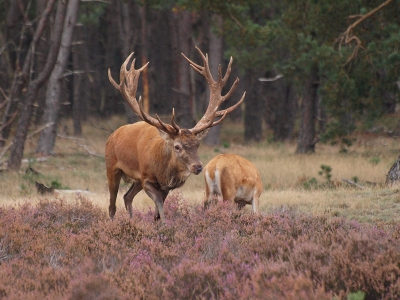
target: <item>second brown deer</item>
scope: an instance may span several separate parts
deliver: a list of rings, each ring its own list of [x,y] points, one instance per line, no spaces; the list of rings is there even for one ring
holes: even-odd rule
[[[146,193],[156,204],[155,219],[160,219],[165,222],[163,205],[169,191],[183,185],[191,173],[198,174],[202,171],[203,165],[198,156],[199,141],[207,134],[210,128],[222,122],[224,118],[241,104],[246,94],[234,105],[226,109],[218,110],[219,106],[232,95],[240,79],[237,78],[226,95],[221,95],[222,89],[225,85],[231,72],[232,58],[231,58],[225,75],[222,77],[220,65],[218,71],[218,80],[214,80],[211,74],[207,54],[205,55],[196,47],[202,59],[204,66],[195,63],[182,54],[192,67],[206,79],[210,88],[210,97],[208,107],[204,115],[196,125],[190,129],[181,128],[176,124],[174,109],[172,113],[171,124],[164,123],[157,115],[154,117],[144,112],[141,100],[137,101],[136,94],[140,72],[146,67],[147,63],[139,69],[134,69],[135,59],[131,64],[130,69],[127,68],[133,53],[123,63],[120,70],[120,83],[117,84],[108,71],[109,79],[113,86],[118,89],[135,114],[143,121],[123,126],[116,130],[108,139],[105,149],[105,155],[108,183],[110,196],[109,215],[113,219],[116,212],[116,200],[121,178],[134,182],[124,196],[125,206],[132,218],[132,201],[136,194],[143,189]]]
[[[239,155],[229,154],[220,154],[212,159],[204,168],[204,176],[206,188],[206,195],[204,205],[206,207],[213,202],[224,201],[231,201],[236,203],[239,208],[243,208],[246,204],[251,204],[254,213],[259,213],[259,201],[263,188],[261,178],[257,169],[254,164]]]

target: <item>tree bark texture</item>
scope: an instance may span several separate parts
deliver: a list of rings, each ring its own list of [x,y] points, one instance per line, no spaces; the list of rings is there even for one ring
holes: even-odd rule
[[[274,140],[283,142],[292,140],[297,108],[297,100],[295,94],[293,85],[287,81],[283,76],[281,78],[271,81],[262,82],[266,107],[265,118],[266,122],[273,132],[273,136]],[[269,72],[265,75],[269,78],[275,77],[279,73],[275,72]]]
[[[316,126],[317,104],[318,100],[317,93],[319,82],[318,66],[312,67],[309,75],[306,81],[304,88],[301,111],[301,121],[297,147],[295,152],[299,154],[308,153],[315,153],[315,145],[317,141],[315,124]]]
[[[147,62],[148,60],[148,45],[147,38],[148,34],[147,29],[147,10],[146,3],[144,3],[144,5],[140,7],[141,15],[141,41],[142,45],[141,54],[141,59],[143,64]],[[150,107],[149,89],[148,68],[146,67],[142,72],[141,76],[143,89],[142,99],[143,103],[143,108],[146,113],[149,113]]]
[[[192,108],[193,102],[191,98],[190,87],[190,80],[189,65],[183,58],[181,54],[182,53],[188,54],[190,52],[191,38],[191,13],[187,11],[178,11],[173,13],[171,28],[172,32],[172,49],[174,64],[174,74],[173,89],[175,113],[178,125],[184,128],[190,128],[194,126],[195,122],[192,114],[193,106]]]
[[[261,82],[257,79],[261,76],[252,70],[246,70],[245,79],[245,85],[247,90],[246,95],[244,102],[246,108],[245,111],[245,133],[244,137],[246,142],[260,142],[262,138],[262,124],[264,108],[264,102],[262,98],[261,91]]]
[[[139,6],[131,1],[125,1],[119,0],[117,8],[117,16],[116,21],[118,24],[118,30],[121,47],[121,60],[125,60],[130,53],[134,51],[134,47],[138,40],[138,30],[140,29],[142,16],[137,13],[138,7]],[[123,101],[124,108],[127,118],[128,123],[133,123],[139,120],[139,119],[135,114],[127,103]],[[121,99],[120,94],[117,90],[113,90]],[[136,64],[141,64],[140,63],[140,60],[136,59]],[[138,53],[134,53],[135,58],[138,58]],[[143,77],[143,74],[140,76]],[[139,66],[135,66],[138,68]]]
[[[76,43],[73,43],[71,48],[72,56],[72,60],[74,73],[73,78],[73,97],[72,108],[73,130],[74,136],[82,136],[82,120],[84,119],[84,115],[83,111],[85,111],[87,107],[85,93],[85,86],[88,84],[86,79],[88,70],[87,63],[87,57],[88,57],[86,44],[83,44],[86,27],[81,24],[77,24],[75,28],[74,33]]]
[[[54,146],[56,137],[59,118],[59,113],[61,105],[61,92],[63,77],[69,57],[73,32],[75,27],[78,14],[80,0],[69,0],[68,3],[64,25],[61,40],[61,44],[58,52],[57,61],[51,73],[48,83],[46,93],[46,106],[43,118],[43,125],[48,124],[52,124],[41,132],[36,152],[42,155],[49,155],[53,153]]]
[[[46,64],[42,72],[38,76],[37,78],[30,82],[27,88],[27,92],[24,98],[24,105],[20,115],[17,128],[10,151],[11,153],[7,163],[8,170],[18,170],[20,167],[23,155],[25,143],[32,115],[33,103],[39,89],[49,77],[51,72],[55,65],[60,44],[66,9],[66,4],[63,0],[59,0],[58,2],[56,14],[54,20],[52,38],[51,46],[48,54]]]
[[[19,70],[21,71],[16,71],[12,82],[7,104],[1,120],[0,139],[0,147],[4,146],[5,141],[9,136],[11,125],[16,114],[17,107],[20,100],[21,93],[24,87],[31,82],[33,74],[32,75],[31,69],[36,51],[36,47],[39,42],[42,35],[45,30],[45,26],[48,19],[49,15],[53,9],[56,0],[49,0],[44,11],[41,15],[28,50],[23,61],[23,67],[20,66],[21,61],[20,57],[23,53],[15,53],[15,57],[13,61],[15,61],[15,70]],[[22,31],[21,35],[25,34]]]
[[[222,17],[214,14],[211,18],[211,23],[208,27],[209,47],[209,60],[210,70],[212,75],[215,80],[218,80],[218,67],[221,63],[222,66],[223,52],[223,43],[222,36],[215,32],[218,29],[222,26]],[[220,144],[220,138],[221,124],[216,126],[212,127],[204,139],[204,144],[212,146],[216,146]],[[206,100],[205,107],[207,107],[210,99],[210,88],[207,84],[206,95]]]
[[[160,11],[153,11],[149,11],[149,17],[151,21],[148,22],[148,33],[152,38],[148,40],[148,54],[150,59],[150,63],[147,68],[149,75],[150,99],[151,99],[150,108],[152,114],[156,113],[160,115],[166,115],[170,116],[174,105],[172,96],[175,95],[173,83],[173,78],[171,75],[176,67],[172,64],[173,58],[171,40],[171,35],[170,28],[174,12],[164,10]],[[181,55],[180,59],[184,60]]]

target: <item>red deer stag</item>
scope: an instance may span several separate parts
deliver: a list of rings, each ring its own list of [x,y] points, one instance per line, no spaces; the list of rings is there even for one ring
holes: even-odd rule
[[[190,129],[179,128],[174,119],[176,113],[172,110],[171,124],[164,123],[158,115],[152,116],[144,112],[140,97],[137,102],[136,95],[139,76],[148,63],[136,70],[134,68],[135,58],[128,71],[127,66],[133,54],[129,55],[120,68],[120,84],[116,83],[108,70],[109,79],[113,86],[118,89],[135,114],[144,121],[123,126],[116,130],[108,139],[105,149],[106,165],[110,197],[109,214],[112,220],[116,212],[116,200],[121,178],[132,181],[132,185],[124,196],[125,207],[132,218],[132,201],[136,194],[143,189],[146,193],[155,203],[155,220],[161,219],[165,224],[163,205],[170,190],[177,188],[183,185],[191,173],[198,174],[202,171],[203,167],[198,155],[199,142],[208,132],[210,128],[222,122],[224,118],[241,104],[246,94],[234,105],[224,110],[218,110],[219,106],[232,95],[240,79],[237,78],[226,95],[221,95],[222,89],[225,85],[231,72],[232,58],[230,60],[225,76],[221,76],[221,65],[218,70],[218,81],[214,80],[209,69],[208,54],[204,55],[200,49],[196,48],[202,59],[204,66],[198,65],[182,54],[192,67],[206,79],[210,87],[210,97],[208,107],[204,115],[196,125]]]
[[[254,165],[251,162],[240,156],[232,154],[220,154],[212,159],[204,168],[204,177],[206,185],[206,196],[204,204],[206,208],[211,202],[216,200],[219,201],[233,201],[237,204],[239,208],[243,208],[247,204],[251,204],[254,213],[258,213],[259,209],[259,199],[263,189],[262,182],[258,171]]]

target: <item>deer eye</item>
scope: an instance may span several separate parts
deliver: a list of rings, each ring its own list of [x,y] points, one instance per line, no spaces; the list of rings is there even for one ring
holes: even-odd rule
[[[180,151],[181,149],[180,145],[175,145],[174,147],[176,151]]]

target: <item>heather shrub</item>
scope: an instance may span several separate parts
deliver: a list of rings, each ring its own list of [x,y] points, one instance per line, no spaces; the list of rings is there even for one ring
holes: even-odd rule
[[[134,210],[132,220],[124,210],[118,211],[114,220],[110,220],[104,211],[82,196],[77,196],[74,204],[59,198],[42,200],[36,205],[24,204],[15,207],[0,207],[0,299],[161,299],[344,299],[358,295],[365,295],[364,299],[398,299],[400,295],[400,225],[385,226],[357,222],[338,217],[306,215],[293,209],[280,208],[259,215],[237,210],[232,203],[222,203],[210,206],[206,211],[201,205],[190,204],[179,194],[172,194],[165,203],[166,226],[154,221],[152,211]]]
[[[73,300],[84,300],[88,299],[95,300],[117,300],[128,299],[127,295],[123,295],[113,281],[108,279],[106,274],[101,273],[101,271],[94,263],[88,260],[79,269],[79,275],[75,278],[70,281],[68,289],[64,299]]]

